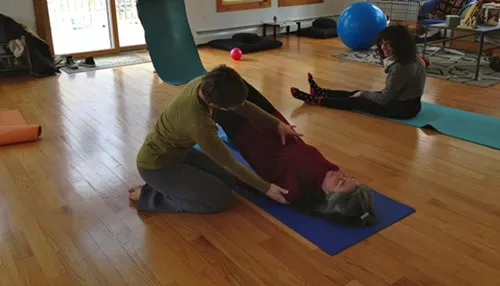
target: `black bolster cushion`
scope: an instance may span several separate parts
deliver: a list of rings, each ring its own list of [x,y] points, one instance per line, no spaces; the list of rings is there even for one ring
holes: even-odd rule
[[[497,72],[500,72],[500,56],[494,56],[490,58],[489,62],[490,68]]]
[[[258,44],[261,40],[262,39],[259,35],[252,33],[237,33],[232,36],[232,40],[238,42],[250,44]]]
[[[314,28],[323,29],[335,29],[337,28],[337,24],[335,20],[328,18],[317,18],[312,24],[312,25]]]
[[[233,35],[231,39],[220,39],[211,41],[207,44],[214,48],[230,51],[234,48],[238,48],[245,54],[261,51],[280,48],[283,44],[282,42],[271,38],[266,38],[250,33],[240,33]]]
[[[301,29],[298,35],[312,38],[321,39],[334,38],[338,36],[337,29],[337,24],[335,20],[328,18],[319,18],[312,22],[312,26],[307,28]]]

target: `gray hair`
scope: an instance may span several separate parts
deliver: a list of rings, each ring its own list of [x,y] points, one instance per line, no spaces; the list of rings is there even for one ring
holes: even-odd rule
[[[371,188],[366,185],[360,185],[352,192],[343,192],[333,193],[326,197],[324,203],[317,205],[315,209],[316,212],[326,215],[339,215],[353,217],[359,217],[363,219],[368,216],[371,209],[373,199],[372,197]]]

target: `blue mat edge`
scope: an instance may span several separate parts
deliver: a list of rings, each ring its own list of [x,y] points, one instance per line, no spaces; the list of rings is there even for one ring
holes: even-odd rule
[[[396,119],[389,119],[391,121],[419,128],[431,127],[435,130],[441,134],[451,137],[460,139],[476,144],[488,147],[495,149],[500,149],[500,141],[496,142],[490,142],[490,140],[486,138],[480,139],[475,139],[468,136],[458,134],[454,134],[443,129],[440,125],[437,119],[430,121],[425,121],[418,123],[421,118],[420,114],[415,118],[406,120]],[[458,109],[454,108],[426,102],[422,102],[422,112],[429,112],[429,110],[433,110],[438,109],[445,110],[467,115],[472,117],[481,118],[487,120],[494,120],[500,122],[500,118],[472,112]]]
[[[392,220],[390,223],[382,224],[382,223],[373,227],[371,231],[370,231],[360,239],[353,239],[348,243],[343,243],[342,246],[337,248],[337,250],[328,250],[324,247],[320,246],[323,244],[304,234],[293,227],[293,223],[290,223],[281,219],[277,216],[271,211],[260,206],[260,204],[255,202],[257,200],[261,200],[261,199],[251,194],[247,191],[238,187],[237,192],[239,194],[267,213],[272,216],[290,229],[330,255],[335,255],[340,253],[368,238],[397,223],[401,221],[416,212],[416,209],[410,206],[395,200],[374,190],[371,190],[375,197],[382,197],[387,200],[389,200],[396,204],[403,206],[408,210],[402,214],[398,215],[396,219]],[[290,212],[295,212],[294,210],[290,210]]]
[[[325,247],[323,243],[308,236],[304,231],[299,231],[293,224],[281,218],[275,213],[285,208],[288,213],[303,217],[305,219],[310,219],[305,215],[301,214],[297,211],[282,205],[280,205],[262,196],[258,196],[248,191],[241,188],[237,188],[236,192],[256,206],[267,213],[272,216],[290,229],[330,255],[335,255],[342,252],[368,238],[397,223],[416,212],[416,209],[408,205],[395,200],[372,189],[374,196],[390,202],[395,205],[401,208],[400,213],[393,219],[388,222],[384,223],[379,222],[378,224],[370,228],[359,230],[359,232],[364,232],[365,234],[358,235],[358,239],[348,239],[349,242],[337,243],[338,247],[333,247],[335,250],[330,247]],[[255,172],[253,168],[249,164],[231,145],[223,131],[219,128],[219,135],[229,148],[235,157],[236,159]],[[267,208],[264,206],[272,204],[276,206],[275,210]],[[325,221],[324,224],[332,228],[341,228],[337,226],[331,225]],[[200,149],[196,144],[195,148]],[[344,229],[344,231],[348,231],[348,229]]]

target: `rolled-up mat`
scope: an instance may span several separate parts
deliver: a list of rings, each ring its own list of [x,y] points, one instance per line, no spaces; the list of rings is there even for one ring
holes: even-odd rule
[[[140,19],[145,32],[145,36],[147,47],[151,57],[153,65],[162,81],[175,85],[178,85],[186,83],[193,79],[206,73],[200,58],[189,24],[186,13],[184,0],[138,0],[137,6]]]
[[[424,127],[431,127],[443,134],[493,148],[500,149],[500,118],[493,117],[434,104],[423,102],[421,112],[415,118],[407,120],[394,120],[394,121],[421,128]]]
[[[373,208],[377,215],[378,222],[373,226],[366,228],[349,228],[334,224],[320,218],[306,215],[288,206],[279,204],[275,202],[263,195],[258,195],[253,192],[240,188],[234,190],[242,196],[271,215],[330,255],[337,254],[376,233],[384,229],[415,212],[415,209],[392,199],[373,190]],[[253,170],[249,164],[227,141],[224,132],[220,131],[219,134],[223,139],[231,150],[234,157],[243,164]],[[199,146],[195,147],[200,150]]]
[[[24,119],[19,110],[0,110],[0,145],[6,145],[34,141],[38,140],[41,134],[42,130],[40,125],[31,124],[27,124]]]

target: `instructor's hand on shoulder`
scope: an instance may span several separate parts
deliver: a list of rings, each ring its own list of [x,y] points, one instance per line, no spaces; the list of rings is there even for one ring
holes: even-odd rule
[[[295,126],[288,125],[281,122],[278,126],[278,132],[281,138],[282,144],[283,145],[284,145],[286,140],[286,136],[304,136],[301,134],[296,132],[294,129]]]
[[[274,184],[271,184],[267,192],[266,191],[266,195],[278,202],[282,203],[283,204],[287,204],[289,203],[284,196],[284,194],[288,194],[288,190],[286,190]]]

